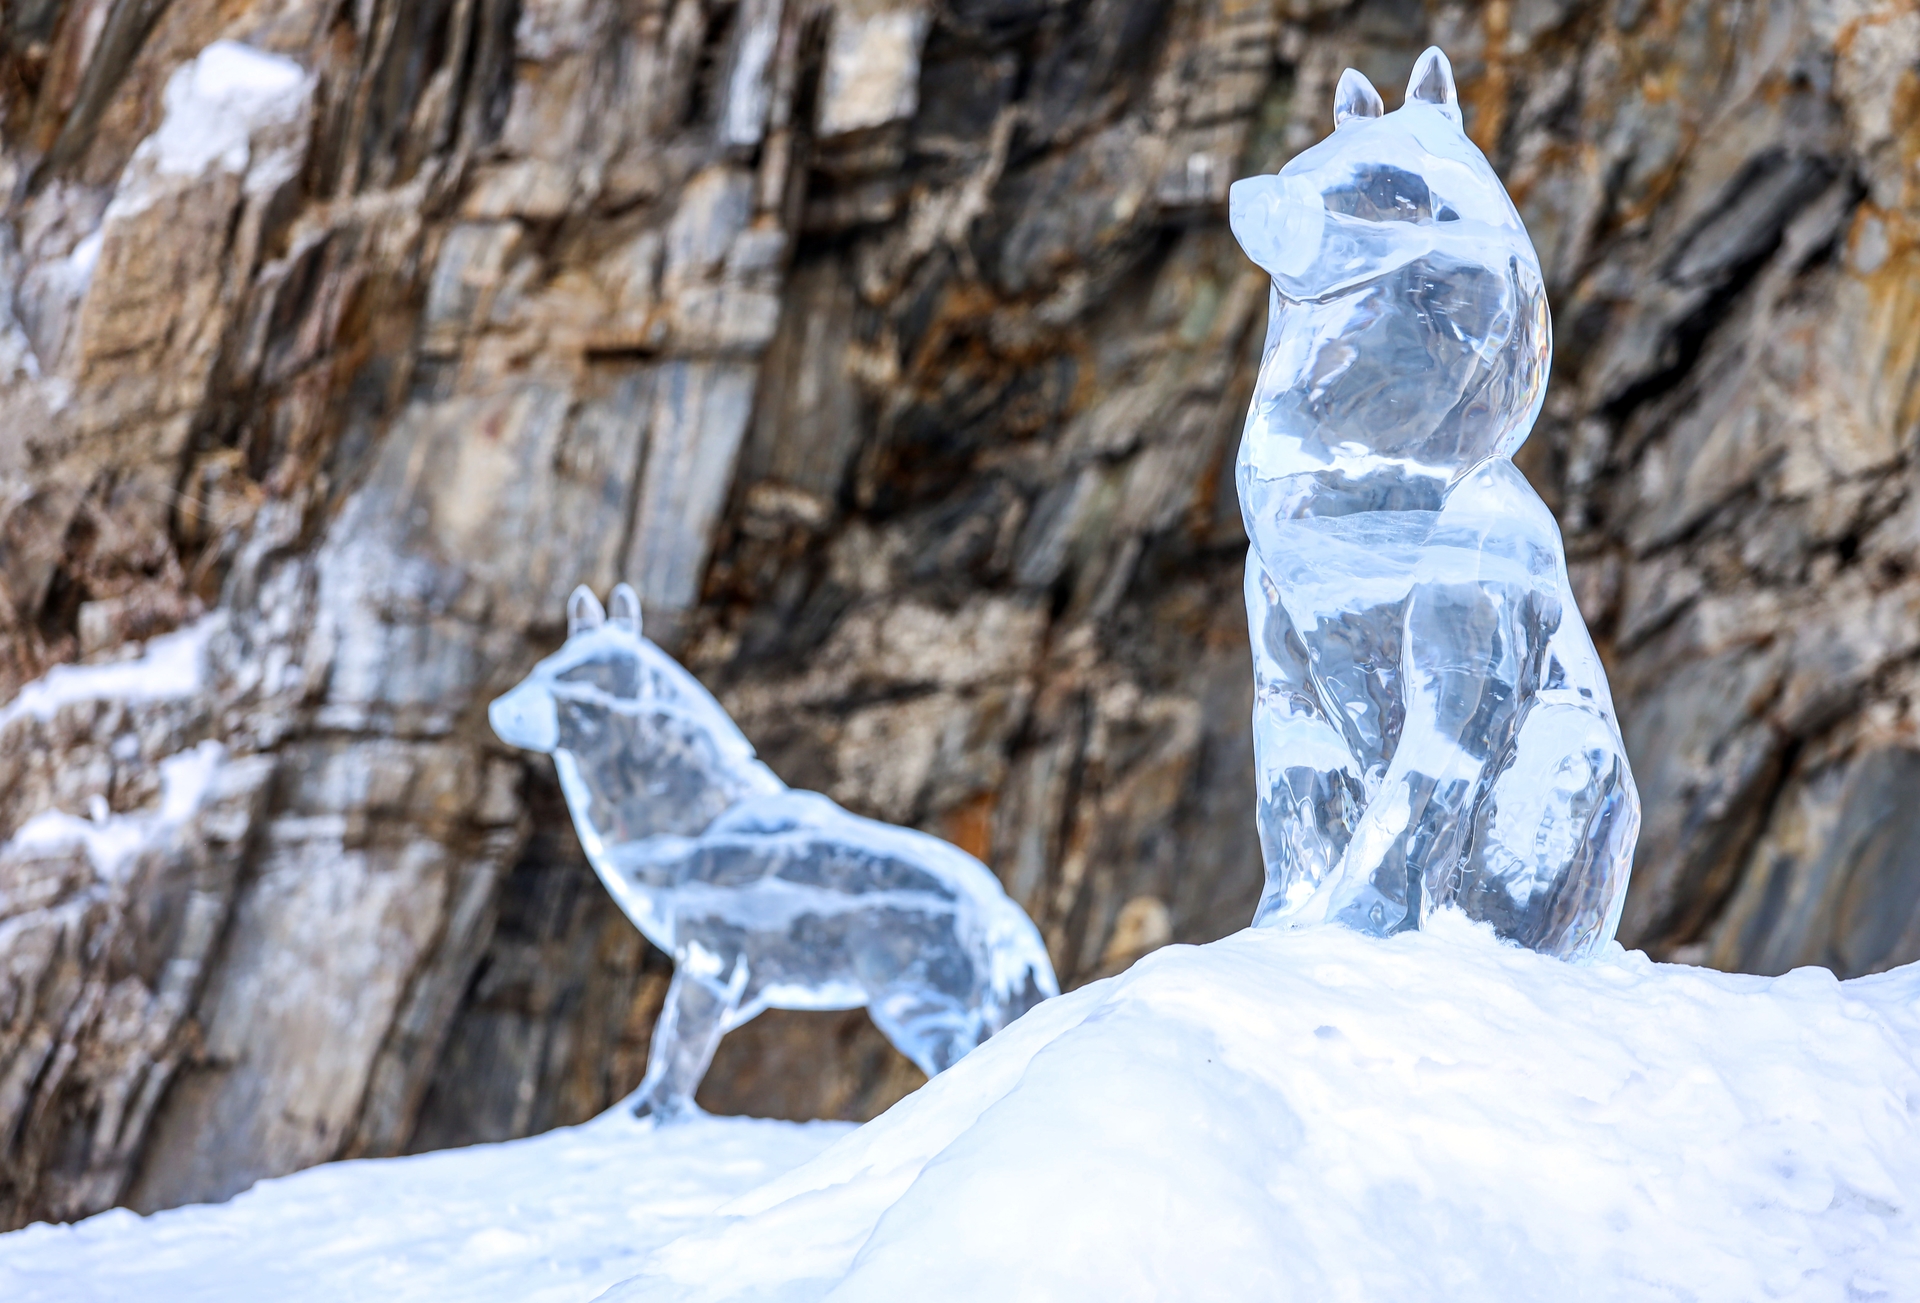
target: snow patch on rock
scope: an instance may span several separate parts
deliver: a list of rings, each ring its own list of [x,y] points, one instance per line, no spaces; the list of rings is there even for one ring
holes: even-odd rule
[[[104,879],[115,880],[142,850],[159,842],[198,812],[226,755],[223,745],[206,740],[195,747],[159,762],[162,794],[159,810],[109,815],[103,798],[96,797],[97,807],[87,819],[59,810],[45,810],[31,817],[0,849],[0,860],[22,853],[43,854],[78,844],[83,846],[97,874]]]
[[[188,697],[201,690],[207,645],[225,618],[217,611],[171,633],[148,640],[132,659],[92,665],[59,665],[24,686],[13,699],[0,708],[0,730],[26,715],[49,721],[61,707],[73,702],[114,700],[140,702]]]
[[[214,42],[171,75],[163,93],[163,117],[160,127],[138,145],[106,215],[107,221],[136,215],[155,200],[158,178],[196,178],[211,169],[248,176],[247,190],[257,192],[284,181],[298,154],[290,148],[268,149],[255,158],[255,137],[272,129],[292,127],[305,114],[314,80],[294,61],[228,39]]]

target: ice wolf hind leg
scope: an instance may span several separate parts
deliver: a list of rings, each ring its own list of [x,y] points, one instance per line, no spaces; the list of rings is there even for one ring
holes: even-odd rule
[[[1473,849],[1450,883],[1452,901],[1472,918],[1491,924],[1499,935],[1531,949],[1573,960],[1589,956],[1612,938],[1621,913],[1639,822],[1639,803],[1623,747],[1609,717],[1586,703],[1542,702],[1531,710],[1474,817]]]
[[[869,1001],[868,1014],[889,1040],[930,1078],[954,1064],[983,1039],[981,1014],[959,999],[917,986],[884,990]]]

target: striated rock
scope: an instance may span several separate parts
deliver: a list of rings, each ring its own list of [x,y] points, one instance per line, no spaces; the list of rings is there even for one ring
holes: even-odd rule
[[[1431,41],[1454,55],[1471,131],[1503,172],[1539,246],[1561,335],[1547,408],[1524,467],[1562,520],[1581,606],[1607,657],[1647,815],[1623,939],[1662,955],[1768,972],[1813,961],[1850,975],[1920,958],[1920,905],[1904,821],[1920,783],[1920,532],[1910,458],[1920,415],[1920,11],[1908,0],[1798,0],[1782,5],[1093,0],[925,5],[833,0],[89,4],[51,0],[0,15],[0,700],[44,701],[74,662],[95,674],[191,629],[205,658],[180,694],[106,692],[0,718],[0,1220],[207,1199],[321,1159],[500,1138],[591,1115],[636,1083],[666,974],[589,877],[548,776],[493,741],[480,708],[557,642],[569,588],[639,583],[652,631],[713,686],[783,779],[948,837],[990,862],[1040,925],[1063,980],[1087,981],[1168,940],[1207,940],[1245,924],[1257,895],[1239,524],[1227,475],[1263,333],[1264,285],[1225,232],[1226,185],[1318,139],[1342,67],[1393,83]],[[866,1117],[913,1087],[913,1073],[861,1021],[791,1015],[730,1037],[701,1097],[713,1108]],[[167,776],[211,746],[221,759],[192,811],[169,810]],[[127,858],[94,854],[106,829],[140,833]]]

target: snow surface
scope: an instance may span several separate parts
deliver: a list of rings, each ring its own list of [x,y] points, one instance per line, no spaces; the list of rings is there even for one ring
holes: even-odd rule
[[[200,690],[206,646],[225,617],[216,611],[174,632],[148,640],[134,658],[95,665],[58,665],[23,687],[0,711],[0,729],[28,714],[43,721],[51,719],[62,706],[79,701],[117,700],[133,702],[183,698]]]
[[[1165,948],[1119,976],[1046,1003],[865,1128],[704,1118],[656,1132],[618,1112],[570,1132],[416,1158],[337,1164],[262,1185],[228,1203],[139,1217],[123,1212],[0,1236],[0,1297],[9,1300],[588,1300],[622,1276],[604,1303],[1011,1300],[1614,1301],[1920,1300],[1920,966],[1843,983],[1814,968],[1769,980],[1659,964],[1617,950],[1581,967],[1496,943],[1485,930],[1443,914],[1430,931],[1377,940],[1337,927],[1251,930],[1208,946]]]
[[[1818,968],[1769,979],[1655,964],[1615,948],[1583,967],[1503,945],[1454,915],[1429,930],[1378,941],[1340,927],[1250,930],[1209,946],[1162,949],[1122,975],[1047,1003],[824,1156],[730,1205],[723,1217],[667,1246],[607,1301],[1140,1299],[1465,1300],[1920,1300],[1920,966],[1842,984]]]
[[[635,1270],[648,1251],[700,1220],[719,1204],[812,1157],[852,1128],[847,1124],[701,1118],[660,1131],[618,1109],[590,1123],[521,1140],[404,1158],[336,1163],[259,1184],[225,1204],[192,1206],[143,1217],[118,1209],[70,1226],[35,1225],[0,1237],[0,1298],[14,1303],[335,1303],[443,1300],[465,1303],[572,1303],[589,1299]]]

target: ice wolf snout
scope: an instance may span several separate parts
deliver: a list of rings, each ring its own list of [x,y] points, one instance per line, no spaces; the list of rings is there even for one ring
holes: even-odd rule
[[[528,680],[491,702],[488,711],[489,722],[497,735],[510,745],[528,750],[550,753],[557,747],[559,738],[558,717],[552,694],[543,686]]]

